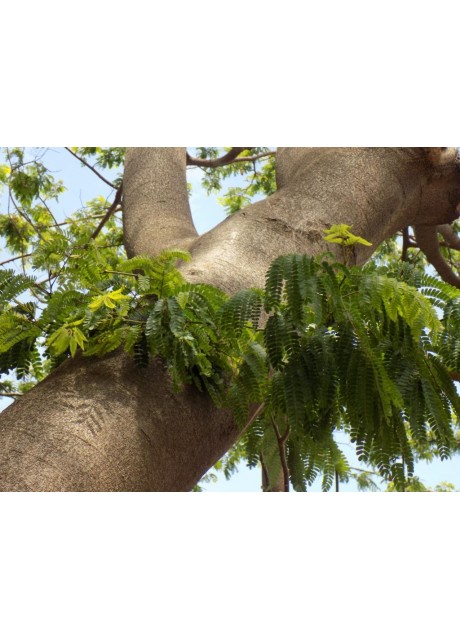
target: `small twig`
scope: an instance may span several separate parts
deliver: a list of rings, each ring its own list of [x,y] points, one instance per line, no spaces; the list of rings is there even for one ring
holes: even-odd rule
[[[252,149],[252,147],[247,147],[243,148],[233,147],[229,152],[219,158],[209,159],[202,159],[190,156],[187,152],[187,166],[196,166],[202,168],[217,168],[229,165],[227,164],[246,162],[254,162],[259,159],[277,154],[274,152],[265,152],[252,156],[237,158],[243,152]]]
[[[116,193],[115,198],[112,204],[104,215],[101,221],[95,231],[91,235],[89,241],[80,246],[75,246],[71,247],[71,252],[64,259],[60,268],[53,276],[55,282],[62,272],[66,266],[71,254],[78,250],[84,251],[89,245],[90,241],[96,238],[106,223],[116,210],[121,201],[122,193],[122,186],[121,184]],[[50,284],[50,288],[54,285]]]
[[[58,223],[55,225],[50,225],[42,228],[46,229],[55,227],[68,225],[73,223],[77,223],[84,222],[90,219],[99,219],[105,216],[105,215],[98,215],[86,217],[81,220],[73,220],[69,222]],[[12,262],[19,260],[23,260],[27,258],[31,257],[35,254],[32,252],[30,253],[24,254],[10,258],[0,262],[0,267]],[[99,248],[111,248],[119,246],[122,246],[122,244],[114,244],[110,245],[105,245]]]
[[[256,161],[265,157],[273,156],[276,155],[276,152],[265,152],[252,156],[245,157],[239,158],[237,158],[233,161],[234,163],[251,162],[255,163]]]
[[[351,471],[355,471],[357,472],[376,476],[377,478],[381,478],[381,476],[375,471],[370,470],[361,468],[353,467],[352,468],[351,466],[347,468]]]
[[[128,276],[136,278],[140,277],[138,276],[140,275],[136,273],[119,271],[115,270],[105,269],[104,271],[107,273],[118,275]]]
[[[98,245],[99,250],[100,249],[112,248],[124,246],[123,243],[114,243],[116,244]]]
[[[12,397],[10,398],[16,397],[20,397],[24,394],[18,393],[12,393],[0,392],[0,396],[3,397]]]
[[[13,206],[18,214],[25,219],[27,223],[31,225],[36,232],[39,237],[42,237],[38,229],[37,229],[32,221],[28,219],[27,215],[19,208],[14,199],[12,194],[11,181],[11,176],[14,172],[16,168],[12,166],[11,157],[9,152],[7,149],[6,153],[8,161],[10,168],[10,178],[8,188],[8,215],[22,243],[25,243],[24,239],[21,232],[16,223],[13,216],[10,211],[11,204],[12,202]],[[24,263],[22,265],[23,271],[25,274],[25,268]]]
[[[39,227],[37,227],[35,223],[23,209],[19,207],[12,195],[11,190],[9,196],[17,212],[34,230],[41,239],[43,239],[43,237],[40,231]]]
[[[90,239],[94,240],[99,234],[107,222],[117,209],[121,202],[122,196],[122,190],[123,192],[122,185],[116,191],[115,199],[112,204],[109,208],[104,216],[98,226],[92,234]]]
[[[8,259],[4,261],[0,262],[0,267],[1,267],[8,263],[18,260],[24,260],[24,259],[33,255],[33,253],[28,253],[30,254],[25,254]],[[31,285],[30,286],[38,289],[44,293],[44,294],[49,295],[49,293],[46,289],[41,286],[41,283],[38,283],[34,282],[36,283],[31,283]]]
[[[409,231],[408,227],[407,227],[402,230],[403,245],[402,246],[401,261],[406,262],[407,260],[407,254],[409,246],[410,241],[409,238]]]
[[[77,159],[84,165],[92,171],[106,184],[114,189],[118,188],[111,182],[107,179],[101,174],[91,165],[81,157],[75,153],[69,148],[65,147],[66,150]]]
[[[265,408],[265,404],[263,401],[257,408],[251,417],[242,429],[241,434],[245,433],[252,425],[255,421],[263,412]]]
[[[89,220],[98,219],[102,219],[106,214],[97,214],[99,215],[87,216],[80,219],[69,219],[63,222],[44,226],[40,228],[44,229],[48,229],[65,226],[67,225],[84,223]]]
[[[1,262],[0,261],[0,266],[2,266],[11,262],[18,260],[24,259],[32,256],[34,254],[32,253],[27,253],[29,254],[24,254],[10,258]]]
[[[194,166],[212,168],[216,168],[221,167],[234,162],[237,156],[244,151],[250,150],[252,147],[234,147],[223,156],[219,158],[209,159],[202,159],[190,156],[187,152],[186,160],[187,166]]]
[[[38,194],[38,198],[49,214],[52,218],[55,224],[58,224],[56,219],[53,213],[44,199],[39,195]]]
[[[284,485],[284,492],[289,492],[289,470],[286,458],[285,444],[289,436],[290,430],[289,425],[287,428],[285,433],[281,436],[277,425],[273,417],[271,417],[272,424],[274,429],[277,440],[279,451],[280,459],[283,471]]]

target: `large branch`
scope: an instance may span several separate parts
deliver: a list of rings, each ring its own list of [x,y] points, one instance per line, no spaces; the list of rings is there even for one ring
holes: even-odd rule
[[[453,249],[460,250],[460,237],[456,233],[450,224],[438,225],[438,231],[443,237],[448,247]]]
[[[175,395],[167,373],[160,362],[151,363],[147,369],[138,369],[127,355],[117,352],[103,359],[81,357],[69,360],[0,415],[0,489],[4,491],[177,491],[191,490],[200,477],[224,454],[237,438],[238,431],[229,413],[215,408],[208,396],[191,388]]]
[[[422,148],[277,148],[277,178],[279,189],[273,196],[250,206],[228,218],[219,225],[193,242],[189,249],[194,259],[181,270],[193,282],[210,281],[229,292],[234,292],[243,287],[263,286],[266,271],[271,261],[279,255],[295,252],[314,254],[335,250],[340,260],[340,250],[324,241],[324,230],[335,224],[343,223],[351,225],[354,233],[370,241],[373,247],[356,247],[355,263],[363,263],[383,240],[414,221],[427,221],[433,219],[438,223],[452,220],[455,215],[455,205],[451,205],[450,198],[460,200],[460,190],[452,175],[447,185],[448,173],[443,173],[441,183],[447,194],[438,198],[434,169]]]
[[[171,247],[187,249],[198,235],[191,217],[186,179],[186,149],[173,147],[161,148],[133,148],[126,150],[123,201],[123,218],[125,247],[129,256],[145,254],[156,255],[166,248]]]
[[[416,225],[414,228],[415,237],[419,248],[423,251],[431,265],[433,266],[444,281],[456,287],[460,288],[460,277],[457,276],[442,255],[439,248],[438,231],[438,226],[420,226]],[[443,235],[447,233],[443,224]]]
[[[190,249],[194,260],[182,268],[185,277],[194,282],[209,281],[231,293],[243,287],[263,286],[266,271],[270,263],[279,255],[293,252],[315,254],[333,250],[341,258],[340,249],[324,241],[324,230],[334,224],[343,223],[351,225],[354,233],[372,242],[371,248],[356,246],[354,258],[357,264],[365,262],[381,242],[409,224],[440,224],[452,222],[457,216],[456,207],[460,199],[460,178],[455,156],[451,165],[443,163],[441,171],[427,156],[425,148],[277,148],[277,180],[279,189],[273,196],[254,204],[226,219],[216,227],[193,242]]]
[[[354,233],[374,242],[372,249],[359,248],[354,259],[363,263],[377,244],[400,228],[420,222],[437,225],[453,220],[452,200],[459,199],[458,177],[443,171],[441,183],[448,196],[437,197],[438,179],[422,148],[316,148],[312,149],[286,148],[278,149],[279,191],[271,197],[232,216],[199,239],[190,217],[185,177],[186,151],[178,148],[154,149],[129,149],[124,180],[124,219],[126,243],[129,254],[144,253],[154,255],[167,246],[189,247],[193,260],[181,269],[190,281],[211,283],[232,292],[242,288],[263,285],[266,269],[277,255],[294,252],[315,254],[332,248],[323,241],[323,230],[337,223],[351,224]],[[191,388],[175,396],[161,363],[153,363],[145,370],[136,369],[130,359],[121,352],[108,357],[71,359],[0,415],[0,488],[13,490],[187,490],[237,440],[239,433],[229,414],[214,407],[208,397]]]

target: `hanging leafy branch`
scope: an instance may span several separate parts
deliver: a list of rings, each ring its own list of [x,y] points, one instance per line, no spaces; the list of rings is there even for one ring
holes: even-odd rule
[[[262,456],[270,484],[283,472],[296,490],[304,490],[321,473],[325,491],[333,485],[337,469],[346,469],[346,460],[333,436],[338,428],[347,431],[361,461],[375,467],[383,478],[403,488],[413,474],[417,448],[431,450],[444,459],[458,448],[453,426],[460,411],[460,402],[451,374],[460,369],[460,304],[457,290],[429,276],[423,276],[407,267],[398,278],[373,267],[347,268],[326,256],[316,259],[298,255],[283,256],[274,261],[267,274],[265,290],[247,290],[229,298],[213,286],[186,284],[175,265],[190,258],[182,251],[168,251],[154,259],[139,256],[130,260],[118,259],[110,268],[90,259],[77,277],[73,257],[61,275],[61,284],[38,316],[34,305],[17,300],[25,290],[35,287],[34,279],[8,271],[0,271],[0,372],[15,372],[18,380],[32,369],[39,375],[44,360],[56,364],[79,353],[85,356],[102,356],[115,349],[124,348],[140,366],[146,366],[150,358],[161,358],[177,389],[188,383],[209,394],[218,405],[231,407],[242,431],[241,448],[250,464],[256,464]],[[72,283],[72,288],[65,286],[66,275]]]

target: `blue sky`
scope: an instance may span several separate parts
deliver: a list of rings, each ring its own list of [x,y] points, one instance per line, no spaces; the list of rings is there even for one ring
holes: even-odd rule
[[[89,169],[82,167],[78,161],[62,148],[51,148],[46,154],[44,161],[45,165],[64,181],[68,189],[62,196],[56,208],[59,219],[71,214],[89,200],[98,195],[110,197],[111,189],[95,176]],[[224,210],[217,201],[217,196],[207,196],[200,185],[201,170],[197,168],[189,169],[187,179],[192,185],[191,206],[195,224],[199,233],[207,231],[225,218]],[[438,483],[444,481],[451,482],[460,488],[460,457],[445,462],[419,463],[416,468],[416,473],[427,486],[433,487]],[[261,478],[259,469],[250,470],[242,466],[229,482],[220,473],[218,482],[202,485],[207,492],[226,492],[230,491],[245,492],[260,491]],[[344,446],[344,451],[352,466],[360,466],[354,455],[354,448],[340,435],[339,440]],[[356,484],[352,482],[346,485],[341,484],[340,491],[356,491]],[[7,205],[5,193],[0,201],[2,214],[6,209]],[[0,254],[0,261],[6,259],[8,255],[3,248]],[[321,491],[319,480],[310,490]],[[4,408],[9,402],[0,398],[0,408]],[[238,185],[238,179],[233,177],[231,184]],[[105,171],[104,175],[110,177],[109,172]]]

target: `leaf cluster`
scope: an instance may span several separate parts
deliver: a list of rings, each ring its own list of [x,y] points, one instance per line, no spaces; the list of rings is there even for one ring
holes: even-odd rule
[[[347,464],[333,436],[340,429],[345,430],[354,444],[360,461],[376,468],[381,476],[402,490],[413,475],[415,458],[430,451],[444,459],[458,450],[454,429],[460,405],[452,374],[458,368],[458,291],[435,279],[407,269],[397,278],[371,267],[347,269],[341,265],[302,256],[293,255],[278,258],[268,271],[264,299],[264,310],[267,317],[261,339],[254,340],[243,354],[243,364],[233,385],[235,412],[242,425],[250,414],[251,403],[261,403],[263,410],[245,435],[247,460],[255,465],[259,451],[265,450],[264,459],[274,459],[270,480],[274,485],[280,470],[280,455],[285,455],[291,482],[297,490],[305,489],[321,472],[324,489],[331,488],[336,473],[347,475]],[[283,451],[279,452],[280,432],[290,433]],[[248,298],[241,306],[242,317],[247,316]],[[437,315],[444,310],[444,323]]]
[[[70,257],[58,289],[51,294],[38,314],[36,304],[19,300],[25,291],[36,287],[35,279],[6,270],[0,272],[0,373],[15,371],[19,380],[32,371],[38,379],[43,373],[43,360],[54,365],[80,352],[86,356],[102,356],[115,349],[124,348],[140,366],[146,366],[150,358],[161,358],[177,389],[190,383],[233,411],[242,431],[238,453],[254,466],[262,457],[270,485],[288,467],[290,482],[296,490],[304,490],[321,474],[325,491],[330,489],[337,475],[344,480],[351,471],[334,435],[339,430],[347,431],[361,461],[376,468],[381,476],[401,489],[414,474],[414,462],[419,452],[447,457],[459,448],[453,427],[460,410],[460,402],[452,376],[460,367],[460,305],[457,290],[407,267],[396,277],[373,267],[348,269],[324,256],[318,259],[297,255],[282,256],[273,262],[267,274],[265,290],[245,290],[230,298],[213,286],[186,283],[176,266],[190,257],[182,251],[168,251],[153,259],[141,256],[130,260],[119,258],[100,264],[96,245],[88,246],[85,266],[77,277]],[[239,456],[229,457],[229,474]]]

